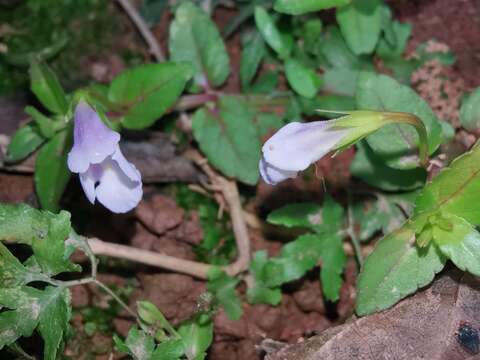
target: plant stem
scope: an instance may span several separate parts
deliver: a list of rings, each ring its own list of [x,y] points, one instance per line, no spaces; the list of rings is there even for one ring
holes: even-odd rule
[[[351,196],[352,195],[348,194],[349,201],[348,202],[347,209],[348,227],[346,231],[350,238],[352,243],[357,260],[359,267],[362,268],[363,266],[363,256],[361,248],[359,239],[355,231],[354,224],[354,220],[352,211]]]
[[[101,288],[116,300],[129,314],[135,318],[137,318],[137,316],[135,312],[117,295],[107,286],[101,282],[96,279],[93,279],[93,283],[94,283]]]

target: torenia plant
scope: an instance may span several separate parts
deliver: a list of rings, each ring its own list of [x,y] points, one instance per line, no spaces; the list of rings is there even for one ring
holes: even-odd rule
[[[396,112],[358,111],[352,111],[339,118],[327,121],[318,121],[307,123],[292,122],[286,125],[276,132],[263,146],[262,150],[263,154],[259,164],[260,173],[265,182],[274,185],[286,179],[296,177],[299,171],[305,170],[308,166],[317,161],[332,151],[339,152],[354,144],[384,126],[393,123],[402,123],[414,126],[418,133],[420,139],[419,146],[421,164],[425,166],[428,160],[427,133],[422,121],[412,114]]]

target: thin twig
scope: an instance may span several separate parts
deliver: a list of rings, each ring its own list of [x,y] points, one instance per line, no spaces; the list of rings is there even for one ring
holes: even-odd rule
[[[158,43],[158,42],[141,16],[129,0],[116,0],[121,6],[135,25],[145,41],[149,47],[150,51],[154,56],[159,63],[165,61],[165,57]]]
[[[354,224],[355,224],[353,216],[351,199],[351,195],[349,194],[348,194],[349,198],[347,209],[348,226],[346,230],[346,231],[350,238],[353,246],[359,267],[362,268],[363,266],[363,257],[362,250],[361,248],[359,239],[355,231]]]

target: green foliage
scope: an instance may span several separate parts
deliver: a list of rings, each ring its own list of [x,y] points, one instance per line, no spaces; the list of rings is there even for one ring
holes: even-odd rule
[[[422,99],[410,88],[399,83],[390,77],[367,72],[363,72],[359,77],[358,81],[356,97],[358,108],[370,110],[410,112],[420,118],[426,127],[429,140],[428,144],[429,154],[433,153],[441,143],[442,137],[441,126],[437,118],[426,102]],[[391,124],[383,127],[368,137],[367,142],[375,152],[391,167],[402,169],[418,166],[418,158],[415,154],[417,153],[418,135],[412,126],[404,124]]]
[[[463,98],[462,103],[460,110],[460,119],[462,126],[468,130],[477,130],[480,126],[480,87],[476,89],[471,93]]]
[[[300,95],[309,98],[313,98],[317,93],[320,87],[321,83],[320,79],[316,73],[312,70],[306,67],[296,60],[294,59],[288,59],[285,63],[285,73],[288,81],[291,87]]]
[[[292,15],[298,15],[306,13],[330,8],[344,5],[348,4],[352,0],[305,0],[301,1],[293,0],[276,0],[274,4],[274,8],[276,11]]]
[[[350,4],[340,7],[336,10],[336,18],[342,33],[350,49],[357,55],[371,53],[375,48],[380,35],[382,15],[381,6],[381,0],[353,0]]]
[[[177,63],[165,62],[160,64],[151,64],[140,66],[122,73],[113,80],[108,91],[108,100],[113,103],[113,109],[119,109],[121,114],[119,119],[124,127],[132,129],[142,129],[150,126],[166,112],[170,107],[174,105],[181,93],[182,93],[187,82],[192,76],[192,70],[190,65],[185,63]]]
[[[178,331],[183,341],[185,348],[185,354],[188,360],[203,360],[206,355],[206,351],[210,345],[213,339],[213,323],[209,316],[201,313],[192,319],[180,325]]]
[[[293,39],[290,34],[283,33],[278,29],[276,25],[273,17],[263,8],[259,6],[256,6],[254,15],[257,28],[263,37],[265,41],[278,55],[282,59],[287,59],[289,56],[292,49],[293,43]]]
[[[194,71],[194,79],[195,85],[199,88],[205,88],[206,82],[213,86],[219,86],[224,83],[229,74],[229,58],[222,39],[215,25],[203,11],[190,2],[185,2],[176,9],[175,18],[170,27],[169,47],[171,60],[178,62],[183,61],[189,62],[193,65]]]
[[[257,253],[250,266],[255,276],[255,286],[248,290],[248,299],[254,303],[263,301],[274,304],[279,302],[280,293],[274,291],[282,284],[298,279],[321,262],[321,271],[320,276],[325,297],[329,300],[334,301],[338,300],[340,287],[342,283],[341,276],[346,259],[341,232],[343,217],[342,207],[327,197],[322,208],[314,204],[291,204],[270,214],[268,221],[290,227],[295,226],[307,227],[314,233],[305,234],[283,246],[280,255],[267,260],[265,253]]]
[[[417,189],[424,185],[426,178],[426,174],[425,170],[421,168],[402,170],[391,167],[384,163],[382,158],[373,151],[367,142],[360,142],[356,144],[357,150],[355,157],[351,164],[350,168],[352,175],[359,178],[370,185],[386,191],[411,190]]]
[[[250,33],[242,39],[243,47],[239,72],[240,72],[240,76],[242,87],[244,90],[248,89],[250,84],[256,73],[266,53],[265,44],[261,35],[257,32]]]
[[[59,202],[71,175],[67,166],[67,155],[71,148],[72,144],[72,131],[64,131],[57,134],[42,147],[36,159],[35,174],[34,178],[37,194],[42,208],[55,212],[59,210]]]
[[[272,127],[272,119],[278,128],[282,121],[273,115],[265,116],[258,114],[242,98],[234,96],[221,96],[219,103],[219,108],[215,110],[205,107],[197,111],[193,117],[193,134],[201,149],[207,156],[210,162],[228,176],[234,177],[243,182],[252,185],[256,183],[259,176],[258,163],[260,159],[261,139],[265,129],[264,122],[268,122],[267,128]]]
[[[31,122],[18,129],[15,133],[10,142],[7,150],[6,159],[9,162],[16,162],[24,159],[44,143],[45,139],[41,134],[40,130],[36,124]]]
[[[241,316],[243,312],[241,301],[236,292],[235,289],[239,282],[239,279],[229,276],[217,267],[212,267],[208,274],[207,290],[213,294],[216,301],[221,305],[228,317],[232,320],[238,320]]]

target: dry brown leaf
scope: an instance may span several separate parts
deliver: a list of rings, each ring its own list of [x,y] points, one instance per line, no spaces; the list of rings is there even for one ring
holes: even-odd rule
[[[457,340],[458,329],[466,323],[476,330],[480,329],[480,279],[457,271],[450,271],[438,279],[427,289],[405,300],[388,310],[358,319],[326,331],[301,343],[287,346],[275,353],[267,355],[266,360],[334,360],[360,359],[364,360],[377,359],[420,359],[439,360],[480,359],[480,354],[469,353]]]

